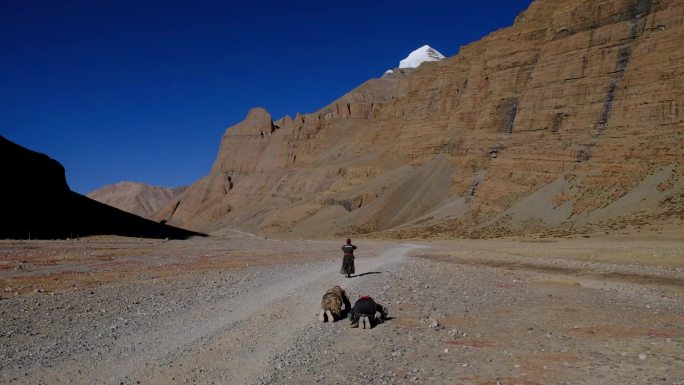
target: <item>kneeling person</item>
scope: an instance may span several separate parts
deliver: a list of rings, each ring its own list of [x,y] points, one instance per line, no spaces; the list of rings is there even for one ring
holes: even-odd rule
[[[370,328],[379,321],[386,319],[388,315],[386,308],[375,302],[370,296],[362,296],[357,300],[352,309],[350,314],[351,318],[351,327],[358,327],[361,322],[361,328]],[[381,316],[378,320],[375,314],[379,312]]]
[[[342,305],[344,305],[346,311],[350,311],[351,305],[346,292],[339,286],[335,286],[329,289],[323,296],[321,304],[321,310],[319,314],[319,322],[326,322],[326,317],[328,322],[333,322],[342,318]]]

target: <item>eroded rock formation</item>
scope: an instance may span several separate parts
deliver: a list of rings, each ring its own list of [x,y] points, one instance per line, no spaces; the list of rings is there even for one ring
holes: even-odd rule
[[[251,231],[305,236],[381,232],[398,237],[444,235],[492,236],[543,231],[578,231],[587,226],[627,216],[647,218],[681,217],[684,186],[680,173],[684,150],[684,2],[670,0],[536,0],[512,25],[462,48],[457,55],[439,62],[425,63],[412,72],[398,72],[370,80],[319,111],[273,121],[263,108],[250,111],[245,121],[227,130],[211,172],[163,210],[158,219],[200,230],[214,231],[231,226]],[[231,190],[226,182],[229,175],[235,183]]]

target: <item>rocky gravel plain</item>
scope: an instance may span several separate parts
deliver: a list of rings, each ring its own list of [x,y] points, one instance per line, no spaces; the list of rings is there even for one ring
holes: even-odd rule
[[[245,237],[226,239],[197,239],[181,243],[108,240],[57,242],[0,242],[0,383],[7,384],[450,384],[508,385],[521,384],[684,384],[684,258],[680,240],[643,248],[657,253],[637,264],[641,243],[625,249],[625,240],[597,242],[598,248],[580,239],[554,243],[476,241],[402,244],[376,241],[358,241],[357,276],[346,280],[339,272],[338,241],[278,241]],[[337,283],[346,288],[352,300],[367,294],[389,308],[390,319],[369,330],[350,328],[348,320],[321,324],[315,318],[323,292]],[[631,250],[626,261],[619,261],[622,250]]]
[[[597,288],[586,288],[575,279],[525,271],[430,261],[417,258],[409,258],[403,262],[390,266],[373,280],[366,281],[353,290],[353,294],[371,294],[390,309],[391,319],[371,330],[351,329],[346,321],[330,324],[312,324],[298,332],[294,343],[274,357],[269,374],[261,379],[261,384],[606,384],[684,384],[683,305],[681,294],[675,298],[664,296],[661,290],[645,287],[631,287],[629,283],[610,284]]]

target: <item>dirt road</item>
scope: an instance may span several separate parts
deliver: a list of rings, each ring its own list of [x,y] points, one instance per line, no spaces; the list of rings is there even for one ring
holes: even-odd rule
[[[7,242],[0,244],[0,282],[3,286],[0,315],[0,382],[11,384],[185,384],[369,384],[427,383],[432,384],[684,384],[684,278],[680,242],[659,243],[657,265],[616,261],[624,242],[602,243],[596,247],[583,243],[466,242],[417,245],[367,241],[358,243],[357,276],[349,279],[339,274],[338,243],[317,241],[281,241],[245,238],[177,242],[94,240],[89,244],[77,243]],[[349,328],[348,321],[320,324],[315,318],[323,291],[339,283],[354,297],[370,294],[390,309],[391,320],[369,331]]]
[[[151,338],[142,350],[109,362],[92,373],[88,382],[94,383],[104,378],[110,384],[130,377],[149,383],[169,383],[183,378],[183,381],[190,379],[204,383],[225,383],[228,377],[231,384],[248,384],[268,370],[268,360],[278,348],[287,345],[297,331],[304,325],[311,324],[319,309],[321,293],[338,283],[350,290],[365,280],[373,279],[372,275],[362,276],[352,280],[340,277],[338,264],[320,263],[309,267],[304,271],[294,270],[285,277],[277,275],[265,281],[258,287],[249,290],[235,300],[217,303],[208,315],[205,309],[196,309],[176,317],[154,335],[137,336],[136,338]],[[385,265],[400,262],[415,246],[404,245],[394,247],[360,263],[367,272],[376,272]],[[186,378],[188,367],[200,368],[194,377]]]

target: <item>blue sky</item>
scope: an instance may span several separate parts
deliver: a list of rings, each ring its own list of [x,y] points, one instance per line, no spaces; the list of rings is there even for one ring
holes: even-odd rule
[[[84,194],[108,184],[129,180],[170,187],[189,184],[207,174],[216,155],[224,129],[242,120],[252,106],[266,107],[276,119],[288,114],[316,111],[371,77],[379,77],[415,49],[427,43],[448,57],[456,54],[459,48],[497,29],[511,25],[516,15],[529,6],[530,0],[472,1],[316,1],[287,2],[279,1],[208,1],[4,0],[0,9],[0,135],[32,150],[47,154],[64,164],[71,189]]]

